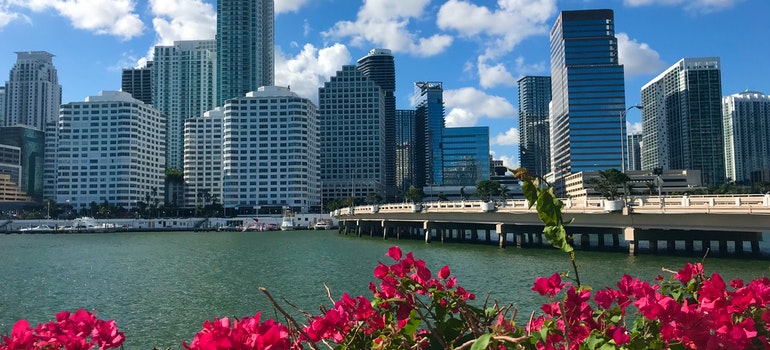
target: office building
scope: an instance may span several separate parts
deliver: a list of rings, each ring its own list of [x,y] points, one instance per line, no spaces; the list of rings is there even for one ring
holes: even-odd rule
[[[152,69],[153,63],[152,61],[148,61],[144,67],[138,68],[123,69],[122,73],[121,90],[130,94],[137,99],[148,105],[153,104],[153,85],[152,81],[153,73]]]
[[[445,128],[443,134],[443,161],[444,165],[443,176],[443,186],[475,186],[480,180],[488,180],[490,175],[489,127],[459,127]]]
[[[5,86],[0,86],[0,127],[5,126],[5,101],[6,99]]]
[[[439,82],[415,82],[415,94],[418,98],[415,108],[415,142],[414,153],[415,187],[421,188],[431,185],[443,185],[443,132],[445,125],[443,94],[443,84]]]
[[[642,140],[642,133],[637,133],[635,134],[628,134],[627,136],[625,150],[627,151],[626,158],[627,163],[625,167],[626,171],[638,171],[642,170],[641,164]]]
[[[396,125],[395,156],[395,185],[398,192],[396,200],[398,201],[403,199],[403,195],[411,186],[415,184],[414,159],[415,129],[415,111],[398,109],[395,114]]]
[[[227,99],[245,96],[247,92],[255,91],[262,86],[274,86],[274,0],[218,0],[217,5],[217,32],[216,36],[217,68],[217,81],[216,106],[222,106]]]
[[[200,116],[205,112],[214,108],[216,92],[216,42],[212,40],[198,40],[194,41],[177,41],[171,46],[155,46],[153,71],[154,79],[154,107],[163,113],[167,119],[166,141],[167,151],[166,159],[168,168],[183,169],[184,159],[184,123],[187,119]]]
[[[649,171],[660,166],[663,170],[677,169],[687,169],[700,170],[703,177],[702,181],[704,185],[721,185],[725,182],[724,138],[722,118],[721,71],[719,57],[705,57],[703,58],[685,58],[674,64],[641,88],[642,106],[643,147],[642,154],[642,169]]]
[[[768,181],[761,176],[770,170],[770,96],[754,91],[746,91],[722,98],[723,114],[724,140],[726,177],[738,183],[755,183],[761,181]]]
[[[53,64],[53,55],[43,51],[35,51],[31,52],[16,52],[17,60],[10,72],[10,80],[5,83],[5,126],[25,125],[41,131],[45,129],[45,123],[57,120],[61,101],[62,89],[58,82],[57,71]]]
[[[203,202],[207,194],[212,198],[216,198],[218,203],[222,204],[222,154],[223,138],[222,132],[224,116],[224,110],[218,107],[213,110],[205,112],[200,116],[186,119],[184,125],[184,205],[188,207],[203,206],[212,204]]]
[[[385,111],[384,94],[378,84],[352,65],[346,65],[319,88],[319,112],[321,128],[321,173],[322,189],[324,201],[352,197],[361,201],[370,193],[377,193],[384,198],[385,164]]]
[[[396,100],[394,95],[396,84],[396,79],[394,58],[390,50],[386,49],[372,49],[367,55],[358,60],[358,69],[366,76],[379,85],[384,95],[385,111],[385,180],[384,184],[388,199],[393,197],[397,194],[396,179],[396,162],[395,157],[396,141]]]
[[[89,96],[82,102],[73,102],[62,105],[58,124],[51,136],[55,141],[46,143],[52,148],[45,151],[57,160],[52,173],[46,173],[46,178],[56,178],[55,192],[51,197],[58,203],[70,203],[76,211],[88,208],[92,202],[109,204],[132,210],[149,197],[151,202],[163,203],[164,194],[165,144],[165,118],[162,113],[125,92],[115,91],[103,91],[97,96]]]
[[[21,148],[4,144],[0,144],[0,176],[3,176],[0,179],[0,201],[6,200],[25,200],[29,198],[26,195],[21,189],[19,184],[22,177],[21,154]],[[13,199],[2,199],[8,197],[12,195]]]
[[[549,112],[549,104],[551,100],[551,80],[549,76],[526,76],[518,80],[519,129],[520,135],[519,154],[520,166],[527,169],[532,174],[537,174],[543,176],[551,171]]]
[[[614,31],[615,23],[613,10],[582,10],[578,11],[563,11],[557,19],[550,33],[550,49],[552,100],[549,111],[551,141],[552,173],[561,189],[561,178],[573,172],[605,170],[611,168],[622,169],[622,145],[625,140],[625,120],[620,120],[625,108],[624,68],[618,61],[618,43]]]
[[[0,144],[17,147],[20,149],[20,157],[21,175],[18,181],[21,190],[33,199],[38,201],[43,199],[44,193],[44,176],[45,138],[45,132],[31,126],[19,125],[16,126],[9,126],[0,128]]]
[[[289,208],[296,213],[308,213],[320,205],[319,188],[320,155],[318,115],[316,106],[309,99],[298,96],[285,87],[265,86],[247,94],[243,97],[228,100],[224,105],[222,162],[223,180],[223,204],[227,212],[234,210],[241,214],[280,214],[282,209]]]

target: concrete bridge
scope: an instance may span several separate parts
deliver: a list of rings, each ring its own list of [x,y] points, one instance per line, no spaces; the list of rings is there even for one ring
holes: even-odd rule
[[[575,219],[566,229],[576,248],[626,250],[635,255],[640,251],[673,253],[682,252],[692,255],[703,254],[707,251],[721,255],[742,255],[761,256],[759,244],[763,232],[770,231],[770,194],[763,195],[693,196],[630,196],[625,206],[616,207],[600,198],[589,198],[578,200],[564,199],[565,207],[563,211],[565,220]],[[526,200],[516,199],[489,203],[479,201],[429,202],[416,205],[406,203],[362,206],[340,209],[333,213],[340,221],[340,233],[379,236],[385,238],[419,238],[429,242],[433,240],[498,244],[501,248],[507,245],[536,246],[547,244],[542,236],[543,226],[534,208],[528,209]]]

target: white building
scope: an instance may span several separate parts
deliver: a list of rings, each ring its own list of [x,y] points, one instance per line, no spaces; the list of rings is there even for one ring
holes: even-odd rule
[[[58,82],[58,75],[52,61],[54,55],[44,51],[36,51],[32,52],[16,52],[17,60],[10,72],[10,80],[5,83],[5,112],[0,114],[5,116],[5,126],[25,125],[43,131],[46,123],[57,119],[61,102],[62,89]]]
[[[88,207],[91,202],[102,203],[106,201],[110,204],[130,209],[135,208],[138,202],[147,200],[148,194],[151,201],[159,200],[162,205],[164,193],[165,165],[165,117],[157,110],[132,97],[127,92],[105,91],[96,96],[87,97],[84,102],[72,102],[61,106],[59,119],[53,135],[48,135],[52,141],[46,144],[53,149],[46,152],[57,160],[53,166],[55,173],[46,173],[46,178],[56,177],[54,199],[59,203],[70,203],[76,210]]]
[[[752,91],[743,92],[723,97],[723,124],[724,128],[726,177],[737,182],[751,182],[762,181],[762,174],[770,170],[770,97],[760,92]]]
[[[5,125],[5,105],[6,95],[5,88],[4,86],[0,86],[0,127]]]
[[[184,203],[186,207],[203,206],[210,203],[203,203],[206,192],[212,198],[216,198],[218,203],[222,203],[222,132],[224,113],[222,107],[206,112],[201,116],[185,120],[184,132],[184,176],[185,182]]]
[[[226,211],[235,210],[240,214],[265,213],[280,213],[280,209],[289,206],[295,213],[306,213],[320,205],[319,187],[320,158],[318,109],[309,99],[301,97],[284,87],[266,86],[249,93],[245,97],[230,99],[224,104],[223,139],[223,204]]]

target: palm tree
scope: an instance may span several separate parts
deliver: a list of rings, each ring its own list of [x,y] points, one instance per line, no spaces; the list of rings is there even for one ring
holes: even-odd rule
[[[614,200],[618,198],[620,194],[620,189],[625,190],[630,179],[625,173],[613,168],[598,172],[599,177],[594,177],[587,180],[586,184],[591,185],[595,191],[600,193],[606,200]]]

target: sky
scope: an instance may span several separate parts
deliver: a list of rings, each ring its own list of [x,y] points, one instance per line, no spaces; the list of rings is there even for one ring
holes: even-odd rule
[[[770,94],[770,0],[366,0],[275,0],[275,83],[317,102],[317,89],[346,64],[353,64],[375,47],[390,49],[395,56],[397,109],[413,108],[415,81],[443,82],[447,126],[490,126],[490,150],[510,168],[518,165],[518,129],[516,80],[525,75],[550,75],[549,32],[561,10],[614,9],[620,61],[625,67],[627,107],[639,104],[641,87],[680,59],[687,57],[721,57],[723,96],[749,90]],[[213,39],[216,31],[216,4],[214,0],[0,0],[0,72],[10,72],[18,51],[47,51],[53,54],[63,92],[63,103],[81,101],[104,90],[120,90],[122,69],[140,66],[149,58],[153,45],[171,45],[176,40]],[[633,109],[627,115],[629,131],[641,130],[640,111]],[[1,73],[0,84],[8,78],[8,73]]]

